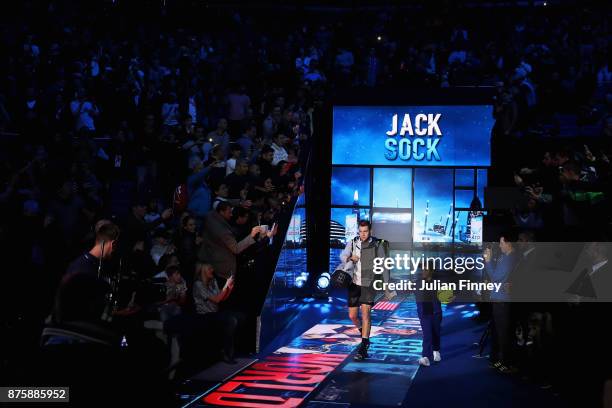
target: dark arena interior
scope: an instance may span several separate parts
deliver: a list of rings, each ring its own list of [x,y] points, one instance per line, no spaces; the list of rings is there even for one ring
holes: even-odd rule
[[[0,300],[0,406],[220,407],[507,407],[612,408],[612,210],[612,87],[610,1],[551,0],[389,1],[28,0],[4,3],[0,19],[0,243],[6,261]]]

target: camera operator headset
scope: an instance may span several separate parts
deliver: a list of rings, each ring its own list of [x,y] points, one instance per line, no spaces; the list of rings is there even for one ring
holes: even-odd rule
[[[117,310],[118,304],[118,298],[119,286],[121,278],[121,271],[122,259],[119,260],[119,268],[114,275],[104,273],[103,266],[104,252],[106,241],[102,240],[101,243],[101,255],[98,262],[98,279],[102,280],[110,286],[110,289],[106,295],[106,304],[100,320],[111,322],[113,317],[113,313]]]
[[[118,295],[122,269],[122,258],[118,262],[118,269],[115,274],[106,274],[103,267],[103,261],[114,253],[115,245],[119,235],[119,229],[111,222],[107,220],[102,220],[97,223],[95,228],[96,236],[96,245],[99,245],[100,250],[98,258],[97,277],[109,285],[109,289],[105,296],[105,307],[100,320],[111,322],[118,305]],[[108,234],[106,230],[111,230]]]

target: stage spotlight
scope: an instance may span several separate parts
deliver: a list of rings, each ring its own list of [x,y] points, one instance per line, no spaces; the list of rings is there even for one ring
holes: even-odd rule
[[[306,284],[308,280],[309,273],[307,272],[302,272],[299,276],[295,278],[294,285],[295,287],[299,289],[303,288]]]
[[[319,277],[317,281],[317,286],[319,290],[326,290],[329,286],[331,278],[330,274],[327,272],[323,272]]]

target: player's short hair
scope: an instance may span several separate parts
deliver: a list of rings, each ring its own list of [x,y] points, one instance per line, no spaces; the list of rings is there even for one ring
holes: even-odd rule
[[[370,221],[366,220],[360,220],[358,225],[359,227],[366,226],[369,228],[367,229],[371,229],[371,225]]]

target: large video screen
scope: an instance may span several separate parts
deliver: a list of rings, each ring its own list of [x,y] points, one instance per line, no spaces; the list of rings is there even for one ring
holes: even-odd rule
[[[490,166],[490,135],[494,122],[490,105],[470,105],[460,106],[335,106],[333,112],[332,165],[371,165],[430,166]]]
[[[475,245],[482,243],[484,207],[484,192],[487,182],[487,169],[490,164],[490,139],[493,122],[491,105],[452,106],[334,106],[331,195],[330,268],[339,261],[339,254],[345,243],[357,235],[357,223],[364,218],[371,221],[374,235],[389,240],[396,250],[403,250],[429,243],[445,243]]]

